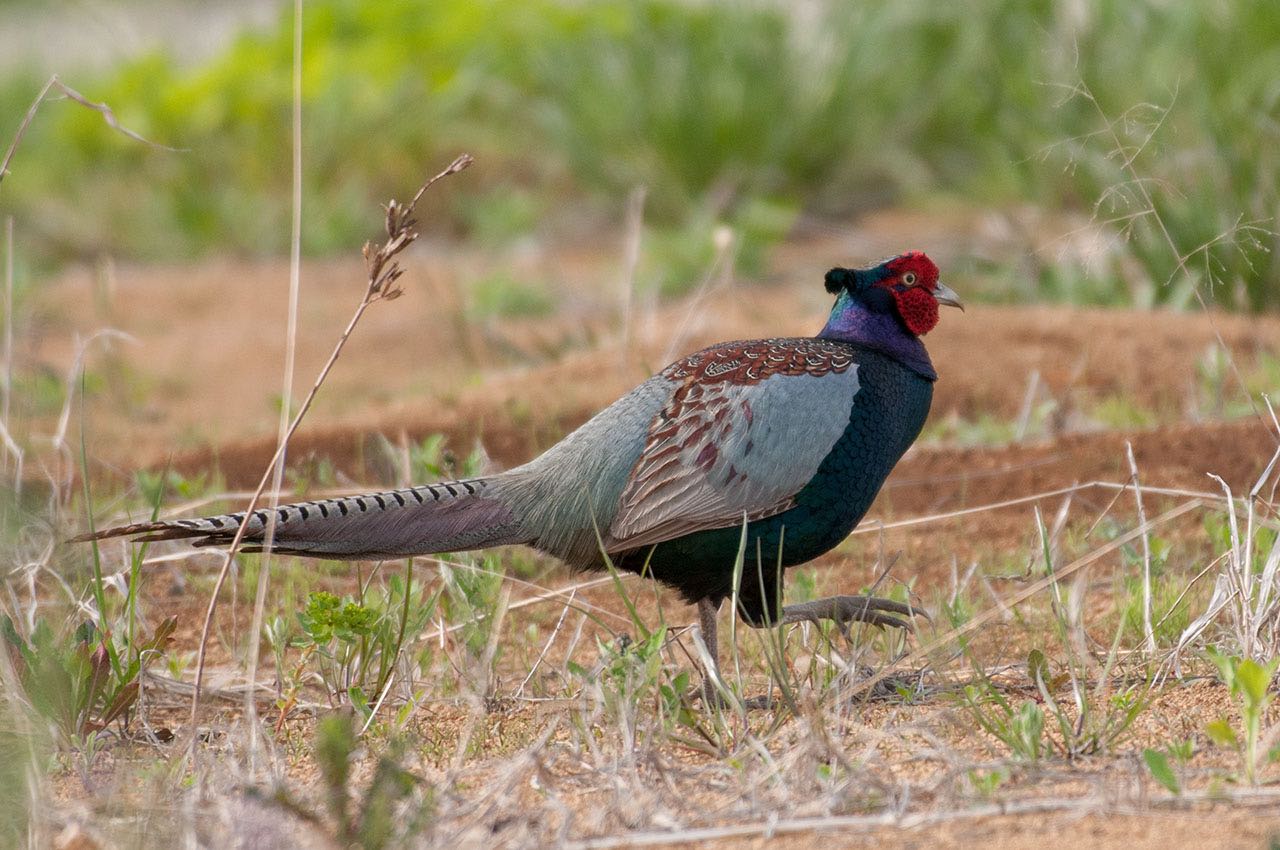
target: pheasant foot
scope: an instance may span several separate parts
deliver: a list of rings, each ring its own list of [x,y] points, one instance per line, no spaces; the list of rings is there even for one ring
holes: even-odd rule
[[[878,597],[855,595],[843,595],[829,597],[783,607],[782,624],[828,620],[834,622],[844,629],[854,622],[861,622],[879,626],[886,626],[914,630],[913,623],[894,615],[928,617],[921,608]]]

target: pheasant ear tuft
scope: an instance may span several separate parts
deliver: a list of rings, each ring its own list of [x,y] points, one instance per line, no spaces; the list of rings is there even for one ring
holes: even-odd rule
[[[855,282],[854,272],[849,269],[837,267],[828,271],[825,276],[824,283],[827,292],[833,294],[838,294],[841,290],[850,289]]]

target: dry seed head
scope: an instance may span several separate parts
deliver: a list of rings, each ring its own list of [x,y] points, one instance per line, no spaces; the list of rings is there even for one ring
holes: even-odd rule
[[[389,236],[394,236],[397,228],[398,218],[398,207],[395,199],[391,199],[385,207],[386,214],[385,229]]]
[[[464,153],[457,158],[448,168],[445,172],[446,175],[454,174],[463,170],[474,163],[474,158],[470,155]]]
[[[400,253],[416,236],[415,233],[401,230],[395,233],[384,248],[383,252],[388,256]]]

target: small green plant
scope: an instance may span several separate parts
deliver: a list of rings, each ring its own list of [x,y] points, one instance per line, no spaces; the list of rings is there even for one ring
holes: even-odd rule
[[[1194,754],[1194,740],[1188,739],[1183,741],[1170,743],[1163,749],[1146,748],[1143,752],[1143,759],[1154,779],[1173,794],[1181,794],[1181,784],[1175,765],[1184,769]]]
[[[1015,708],[989,679],[983,678],[980,684],[968,684],[961,693],[961,702],[981,728],[1006,745],[1015,759],[1031,762],[1037,762],[1047,750],[1044,735],[1044,710],[1034,700],[1025,700]]]
[[[967,772],[966,777],[968,783],[974,794],[983,799],[993,798],[998,790],[1009,778],[1009,771],[1004,768],[991,769],[987,770],[975,768]]]
[[[113,646],[113,636],[103,636],[92,622],[83,622],[71,634],[60,634],[44,619],[39,620],[28,637],[22,636],[11,618],[6,615],[0,621],[0,635],[13,663],[23,697],[39,715],[51,722],[58,731],[62,744],[85,751],[92,746],[92,736],[118,721],[122,735],[126,734],[132,708],[137,700],[142,672],[162,655],[177,625],[176,616],[165,619],[151,636],[128,645]],[[113,659],[122,659],[124,664],[113,663]]]
[[[1261,724],[1265,711],[1276,696],[1271,689],[1271,684],[1280,661],[1280,657],[1273,658],[1264,665],[1247,658],[1228,656],[1210,648],[1208,654],[1218,670],[1220,678],[1240,704],[1242,728],[1238,730],[1225,718],[1220,718],[1206,725],[1206,732],[1214,743],[1235,750],[1241,757],[1244,769],[1244,779],[1250,784],[1257,784],[1259,761],[1264,758],[1268,761],[1275,760],[1280,754],[1275,748],[1266,754],[1261,752]]]
[[[363,599],[336,596],[323,590],[311,593],[304,608],[298,615],[299,632],[291,641],[304,652],[301,664],[315,665],[333,705],[348,701],[367,719],[383,691],[388,685],[407,638],[420,633],[435,611],[438,593],[429,593],[422,586],[411,584],[407,573],[390,577],[385,589],[375,596],[366,594]],[[284,621],[276,619],[269,624],[269,639],[283,670],[279,647],[288,633]]]
[[[479,473],[484,461],[483,450],[478,446],[462,459],[447,447],[445,434],[435,433],[408,447],[409,477],[415,483],[435,480],[473,477]]]
[[[369,780],[363,789],[356,787],[352,772],[353,763],[360,753],[361,741],[354,717],[349,710],[341,710],[321,718],[317,725],[313,754],[321,776],[327,817],[320,817],[292,798],[282,786],[267,798],[288,810],[302,815],[308,820],[329,825],[336,846],[361,850],[380,850],[407,845],[429,825],[435,810],[433,791],[427,783],[403,766],[404,747],[394,742],[377,758]]]

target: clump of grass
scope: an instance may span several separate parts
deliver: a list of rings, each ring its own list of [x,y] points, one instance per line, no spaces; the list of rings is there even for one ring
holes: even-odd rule
[[[1062,663],[1056,668],[1044,650],[1037,648],[1028,653],[1025,670],[1039,700],[1027,700],[1015,707],[978,662],[966,640],[961,646],[976,674],[976,682],[965,687],[959,699],[979,726],[1005,744],[1016,758],[1035,761],[1052,748],[1068,759],[1110,751],[1128,735],[1133,723],[1148,704],[1154,681],[1150,673],[1134,677],[1125,685],[1112,680],[1124,627],[1123,618],[1105,657],[1097,660],[1087,649],[1091,643],[1084,629],[1084,581],[1078,578],[1066,589],[1056,578],[1054,547],[1037,509],[1043,564],[1049,579],[1050,628]],[[1057,734],[1045,735],[1046,726],[1051,726]]]
[[[178,623],[175,615],[164,620],[150,636],[122,646],[116,637],[102,634],[92,622],[82,622],[70,635],[41,618],[28,635],[20,635],[12,618],[5,614],[0,620],[0,635],[13,665],[20,696],[35,713],[53,725],[63,746],[85,753],[87,763],[92,765],[96,736],[115,724],[121,737],[130,737],[129,722],[139,697],[143,674],[162,654]]]
[[[336,711],[324,716],[316,726],[313,755],[320,773],[325,807],[323,816],[313,812],[292,797],[284,787],[277,787],[268,798],[294,814],[299,814],[309,821],[326,824],[336,845],[363,850],[380,850],[387,847],[399,847],[419,837],[430,827],[435,808],[434,789],[403,766],[404,746],[394,743],[374,760],[372,772],[362,789],[353,773],[354,762],[361,749],[361,739],[351,711]]]
[[[1175,648],[1175,664],[1182,652],[1207,636],[1228,653],[1263,664],[1280,655],[1280,549],[1276,532],[1267,519],[1275,514],[1270,494],[1274,492],[1273,478],[1280,463],[1280,446],[1245,498],[1237,499],[1225,481],[1213,475],[1224,492],[1223,505],[1225,520],[1209,524],[1221,552],[1222,566],[1217,574],[1212,593],[1204,611],[1184,629]],[[1280,434],[1280,426],[1272,410],[1272,422]]]

